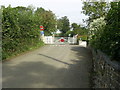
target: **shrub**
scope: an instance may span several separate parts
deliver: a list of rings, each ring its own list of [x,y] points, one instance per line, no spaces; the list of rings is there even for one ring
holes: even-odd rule
[[[54,14],[50,11],[46,11],[42,9],[41,8],[36,10],[36,12],[34,12],[32,8],[28,7],[17,7],[13,8],[10,6],[9,5],[6,9],[3,5],[1,9],[3,11],[2,16],[2,58],[3,60],[9,57],[17,54],[30,49],[33,48],[43,45],[43,43],[40,39],[39,40],[40,36],[39,26],[44,24],[45,29],[48,29],[45,31],[50,33],[54,31],[55,29],[55,21]],[[45,23],[40,23],[43,22]],[[42,11],[42,15],[41,13]]]
[[[89,37],[90,43],[90,45],[95,48],[98,49],[102,50],[105,53],[110,56],[112,60],[115,60],[120,61],[120,17],[119,19],[120,13],[120,2],[112,2],[111,4],[111,8],[108,13],[106,17],[105,16],[106,26],[104,23],[104,19],[99,20],[103,23],[100,24],[100,22],[96,22],[96,25],[92,23],[91,25],[93,25],[92,31],[93,30],[94,30],[91,36],[91,33]],[[99,21],[97,18],[96,21]],[[101,27],[96,27],[96,26],[100,26]],[[98,24],[100,25],[97,25]]]

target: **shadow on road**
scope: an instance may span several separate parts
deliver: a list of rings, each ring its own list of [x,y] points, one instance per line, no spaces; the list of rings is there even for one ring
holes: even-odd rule
[[[89,50],[83,47],[74,47],[74,46],[70,49],[75,52],[76,52],[76,56],[81,59],[79,60],[70,60],[74,63],[72,64],[70,64],[66,62],[59,60],[58,60],[54,58],[43,54],[38,54],[45,57],[50,58],[50,59],[58,62],[61,63],[68,65],[68,68],[57,68],[51,65],[47,64],[44,63],[40,61],[36,62],[35,63],[33,59],[33,62],[23,62],[14,66],[7,64],[3,65],[3,78],[4,76],[3,83],[3,87],[12,88],[47,88],[53,88],[51,87],[58,88],[87,88],[89,87],[88,83],[89,85],[88,74],[89,76],[90,61],[88,60],[91,60],[91,54]]]
[[[59,60],[49,56],[42,54],[37,54],[48,58],[50,58],[50,59],[64,64],[71,65],[69,63]]]

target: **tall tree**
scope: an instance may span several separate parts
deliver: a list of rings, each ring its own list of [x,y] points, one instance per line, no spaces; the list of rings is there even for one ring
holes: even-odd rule
[[[88,24],[94,20],[92,19],[96,19],[107,15],[108,10],[109,12],[110,4],[109,3],[103,2],[85,2],[83,3],[84,5],[82,8],[83,11],[81,12],[84,13],[86,15],[90,16],[89,17],[86,21]]]
[[[35,10],[35,14],[37,18],[38,19],[36,19],[39,24],[39,25],[43,25],[45,30],[43,31],[45,31],[45,35],[50,35],[51,33],[56,31],[58,29],[56,28],[57,20],[55,15],[52,11],[48,10],[50,11],[45,10],[42,8],[37,8],[36,12]]]
[[[68,16],[65,16],[63,17],[59,19],[58,18],[57,28],[61,31],[63,36],[65,36],[66,32],[70,30],[70,23],[68,18],[66,17]]]

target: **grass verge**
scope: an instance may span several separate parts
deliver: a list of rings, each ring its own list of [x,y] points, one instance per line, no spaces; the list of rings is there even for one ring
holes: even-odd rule
[[[45,45],[41,40],[40,42],[33,46],[29,45],[29,47],[28,45],[26,49],[20,50],[16,52],[15,52],[8,56],[4,59],[2,59],[2,62],[8,61],[12,59],[13,58],[18,57],[16,56],[22,55],[29,52],[37,49]]]

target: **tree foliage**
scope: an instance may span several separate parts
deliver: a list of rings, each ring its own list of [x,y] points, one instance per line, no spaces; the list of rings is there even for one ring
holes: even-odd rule
[[[89,36],[89,40],[91,40],[99,37],[100,35],[103,31],[106,24],[105,20],[103,19],[106,17],[102,17],[100,18],[94,19],[93,22],[90,23],[89,28],[89,33],[88,31]],[[99,23],[99,24],[98,25],[98,23]]]
[[[73,23],[72,22],[71,27],[74,32],[74,34],[83,35],[87,35],[88,31],[84,26],[80,25],[76,24],[78,23]]]
[[[108,11],[109,11],[109,9],[110,5],[108,3],[104,2],[85,2],[83,3],[84,5],[82,8],[83,11],[81,12],[88,16],[90,17],[85,21],[88,23],[88,24],[94,20],[95,19],[106,16]]]
[[[2,16],[2,38],[3,42],[2,45],[3,59],[5,59],[10,56],[14,54],[16,54],[29,49],[31,47],[35,46],[39,44],[42,44],[42,41],[39,40],[40,36],[40,33],[39,26],[42,25],[45,27],[45,34],[50,35],[51,33],[52,32],[56,30],[56,18],[54,14],[50,11],[45,10],[42,8],[36,8],[38,9],[34,11],[34,7],[31,6],[25,7],[20,6],[13,8],[10,6],[9,5],[6,9],[3,5],[1,9],[3,11]]]
[[[50,11],[46,11],[42,8],[37,8],[36,13],[35,11],[35,15],[38,17],[36,18],[38,23],[40,24],[38,25],[43,25],[45,30],[43,31],[45,31],[45,35],[51,35],[51,33],[56,31],[57,27],[56,29],[57,21],[55,14],[51,13],[53,12],[49,10]]]
[[[62,35],[65,36],[66,32],[70,30],[70,23],[68,18],[66,17],[68,16],[65,16],[59,19],[58,20],[57,24],[57,28],[60,30]]]
[[[95,35],[94,36],[90,41],[90,43],[94,48],[102,50],[104,52],[110,56],[113,60],[118,60],[119,62],[120,54],[120,21],[119,17],[120,13],[120,2],[111,2],[111,7],[105,18],[106,24],[106,25],[101,26],[101,29],[100,27],[95,29],[98,29],[94,32],[99,33]],[[102,23],[104,22],[102,21],[101,21]],[[97,26],[99,26],[98,24]]]

